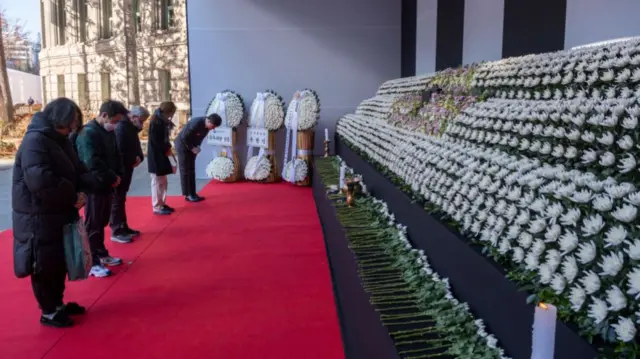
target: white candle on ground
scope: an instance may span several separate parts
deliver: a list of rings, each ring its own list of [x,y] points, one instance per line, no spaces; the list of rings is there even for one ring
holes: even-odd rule
[[[342,165],[340,169],[339,190],[340,188],[341,190],[344,186],[345,178],[345,173],[346,169],[345,165]]]
[[[557,313],[557,308],[549,304],[541,303],[535,308],[532,344],[532,352],[531,359],[554,359],[554,351]]]
[[[329,133],[327,128],[325,128],[325,141],[329,141]]]

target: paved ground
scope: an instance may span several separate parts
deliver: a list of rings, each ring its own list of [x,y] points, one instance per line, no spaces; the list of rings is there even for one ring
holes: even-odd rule
[[[11,228],[11,199],[12,161],[0,160],[0,230]],[[150,179],[146,165],[146,160],[135,170],[129,196],[150,196]],[[181,195],[180,183],[178,174],[169,176],[169,184],[168,195]],[[200,190],[208,181],[206,180],[197,180],[197,189]]]

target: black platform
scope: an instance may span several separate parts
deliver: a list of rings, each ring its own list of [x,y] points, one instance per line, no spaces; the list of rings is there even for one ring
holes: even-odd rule
[[[337,137],[335,142],[336,152],[356,173],[361,174],[369,192],[374,196],[386,202],[398,222],[407,226],[409,236],[415,246],[425,251],[433,268],[442,276],[449,278],[455,296],[460,300],[469,304],[475,316],[484,320],[488,331],[499,339],[499,345],[514,359],[529,359],[531,355],[531,342],[534,306],[526,304],[526,294],[518,291],[517,286],[506,278],[489,259],[476,252],[461,235],[452,231],[430,215],[357,154],[347,146]],[[322,187],[322,180],[314,175],[314,195],[323,226],[332,268],[342,320],[343,331],[348,358],[397,358],[391,341],[368,302],[367,295],[359,284],[353,256],[347,247],[344,235]],[[594,359],[597,354],[591,345],[558,320],[556,332],[555,359]]]
[[[399,357],[387,329],[382,325],[379,315],[369,301],[369,297],[361,285],[356,262],[354,255],[348,247],[348,243],[341,225],[337,218],[335,210],[331,202],[327,197],[323,182],[316,171],[313,171],[313,193],[317,209],[322,225],[331,272],[337,309],[340,319],[340,323],[346,358],[351,359],[398,359]]]

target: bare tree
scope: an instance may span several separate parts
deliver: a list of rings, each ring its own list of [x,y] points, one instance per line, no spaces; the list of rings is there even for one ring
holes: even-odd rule
[[[134,15],[133,2],[132,0],[124,0],[123,17],[124,15],[124,29],[126,52],[127,75],[128,105],[139,105],[140,103],[139,76],[138,65],[138,58],[136,34],[136,24]]]
[[[14,119],[13,112],[13,103],[10,90],[6,62],[4,47],[4,42],[0,40],[0,120],[4,123],[10,122]],[[3,34],[3,30],[4,26],[0,26],[0,38],[4,39]]]

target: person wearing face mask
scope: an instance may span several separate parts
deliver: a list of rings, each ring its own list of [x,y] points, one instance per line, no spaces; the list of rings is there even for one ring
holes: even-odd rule
[[[222,121],[221,117],[214,113],[205,117],[200,117],[192,118],[181,131],[176,140],[176,148],[180,170],[180,177],[183,197],[184,195],[187,202],[199,202],[205,199],[196,193],[195,162],[196,157],[200,150],[200,145],[210,130],[212,130],[220,126]]]
[[[93,177],[81,163],[67,136],[82,123],[82,112],[72,100],[65,98],[58,98],[49,103],[44,109],[33,116],[17,152],[13,169],[12,192],[12,214],[14,243],[13,250],[15,275],[19,278],[30,276],[34,295],[42,312],[40,319],[41,324],[60,328],[72,326],[73,322],[70,316],[85,314],[85,308],[75,303],[63,303],[63,299],[67,270],[65,258],[64,237],[64,226],[80,220],[79,209],[83,207],[85,200],[84,192],[93,185]]]
[[[104,244],[105,236],[105,227],[109,224],[114,188],[118,187],[124,174],[124,170],[114,131],[119,121],[129,112],[121,102],[109,100],[102,104],[99,116],[85,125],[76,137],[76,145],[79,157],[96,179],[97,184],[93,190],[88,196],[85,208],[85,225],[89,239],[93,260],[93,265],[90,272],[90,276],[103,277],[111,275],[111,271],[104,266],[116,266],[122,264],[122,259],[110,256]],[[111,239],[116,242],[126,243],[131,241],[131,235],[114,234]]]
[[[146,108],[139,106],[133,106],[130,111],[128,116],[125,116],[116,126],[115,132],[119,153],[122,160],[124,171],[120,184],[116,188],[113,195],[110,220],[109,222],[112,235],[112,240],[121,243],[129,243],[133,237],[139,236],[140,232],[129,227],[125,207],[127,193],[130,187],[134,169],[140,165],[144,158],[139,135],[144,123],[148,118],[150,114]]]
[[[153,213],[159,215],[170,215],[174,210],[166,204],[166,195],[168,183],[167,175],[174,173],[175,169],[168,157],[172,155],[172,147],[170,139],[170,132],[174,126],[171,120],[175,113],[177,108],[173,102],[163,102],[154,112],[149,121],[148,149],[147,154],[148,168],[151,178],[152,204]]]

